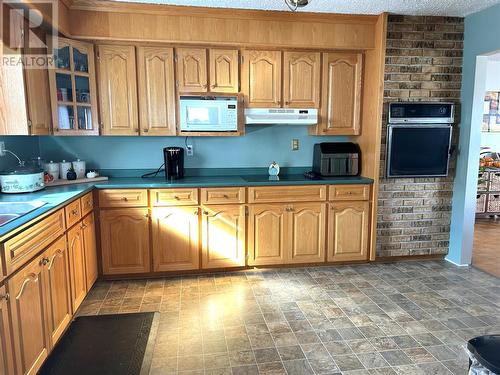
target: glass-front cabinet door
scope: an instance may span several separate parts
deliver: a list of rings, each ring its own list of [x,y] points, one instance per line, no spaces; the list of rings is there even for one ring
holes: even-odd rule
[[[54,54],[54,61],[49,73],[54,135],[99,135],[97,113],[97,106],[94,59],[94,52],[92,44],[67,39],[59,38],[57,47]]]

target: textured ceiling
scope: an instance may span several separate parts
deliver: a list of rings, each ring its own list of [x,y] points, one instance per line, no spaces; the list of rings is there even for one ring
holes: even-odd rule
[[[464,16],[481,10],[496,4],[500,4],[500,0],[309,0],[312,2],[304,9],[309,12],[341,13],[352,14],[379,14],[383,12],[388,12],[397,14],[420,15],[431,15]],[[283,0],[113,0],[118,1],[163,4],[191,6],[254,9],[288,11],[288,9]]]

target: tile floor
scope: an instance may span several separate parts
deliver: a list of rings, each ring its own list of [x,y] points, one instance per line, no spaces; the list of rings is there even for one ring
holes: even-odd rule
[[[500,280],[473,268],[460,269],[444,262],[430,261],[344,266],[253,270],[230,273],[146,280],[96,283],[80,310],[79,315],[145,311],[160,311],[161,315],[151,374],[287,374],[291,375],[314,374],[423,374],[466,374],[468,362],[463,346],[470,337],[490,333],[500,333]]]
[[[500,242],[500,219],[496,217],[494,218],[477,218],[475,223],[474,232],[474,241],[472,257],[472,264],[476,267],[500,278],[500,248],[498,245]]]

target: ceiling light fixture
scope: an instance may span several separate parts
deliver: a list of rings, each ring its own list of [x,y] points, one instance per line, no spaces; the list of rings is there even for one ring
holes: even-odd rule
[[[302,8],[308,5],[312,0],[284,0],[289,9],[294,12],[298,10],[298,8]]]

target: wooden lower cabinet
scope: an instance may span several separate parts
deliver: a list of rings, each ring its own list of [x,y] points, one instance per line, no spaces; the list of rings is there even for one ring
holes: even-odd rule
[[[8,303],[9,295],[7,294],[5,286],[1,286],[0,289],[0,374],[14,374],[13,347],[11,339],[10,326],[10,322],[8,310]]]
[[[369,212],[370,207],[369,202],[363,201],[351,201],[347,202],[330,203],[328,217],[328,261],[343,261],[364,260],[368,259]]]
[[[287,260],[287,234],[286,206],[281,204],[260,204],[249,206],[248,239],[248,265],[252,266],[259,265],[286,264]]]
[[[63,236],[53,244],[43,253],[42,264],[45,266],[44,271],[46,275],[44,278],[47,298],[48,330],[50,334],[49,341],[51,349],[56,344],[70,323],[72,317],[71,292],[69,270],[69,254],[65,237]]]
[[[295,204],[289,207],[290,211],[289,216],[290,221],[289,230],[290,242],[287,263],[300,263],[325,262],[326,222],[325,223],[326,214],[326,203],[306,203],[304,204]]]
[[[103,275],[145,273],[150,272],[150,236],[149,232],[150,224],[148,208],[126,208],[124,209],[115,209],[101,210],[100,214],[101,236],[102,265]]]
[[[73,311],[76,311],[83,301],[86,295],[87,291],[86,267],[83,236],[82,225],[76,225],[67,232],[68,247],[69,251],[71,284],[71,298]]]
[[[21,269],[7,281],[7,290],[10,295],[10,299],[9,303],[12,322],[12,334],[14,346],[16,362],[16,374],[36,374],[40,367],[47,357],[50,349],[49,330],[47,322],[47,297],[44,279],[46,275],[43,270],[42,257],[38,257]]]
[[[95,223],[94,212],[92,212],[84,217],[82,221],[83,240],[84,246],[85,265],[86,283],[86,288],[87,292],[89,291],[97,279],[98,275],[97,250],[96,252],[96,232]]]
[[[177,207],[153,208],[152,213],[152,242],[153,272],[175,271],[182,270],[194,270],[199,268],[199,212],[198,207],[188,206],[179,206]]]
[[[244,205],[208,205],[202,207],[202,268],[206,269],[245,266],[245,209]]]

